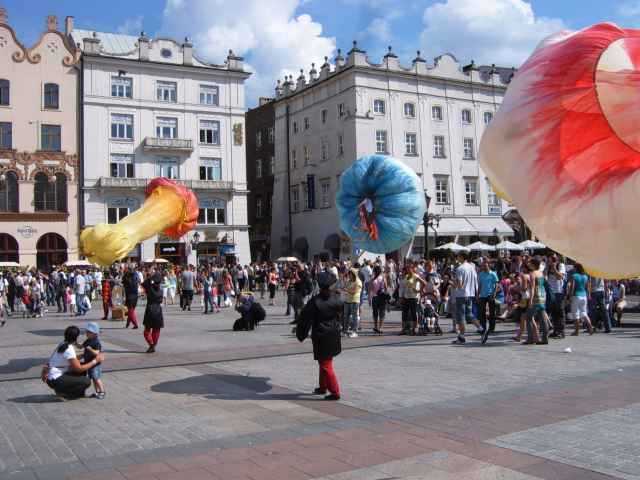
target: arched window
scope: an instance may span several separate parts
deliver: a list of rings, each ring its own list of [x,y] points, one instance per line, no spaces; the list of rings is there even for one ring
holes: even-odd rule
[[[37,268],[43,270],[48,270],[54,265],[61,265],[68,260],[67,244],[64,238],[58,234],[54,233],[48,233],[40,237],[36,245],[37,253]]]
[[[9,171],[0,176],[0,212],[19,212],[19,201],[18,178],[15,172]]]
[[[10,84],[9,80],[4,79],[0,79],[0,105],[9,105],[10,103]]]
[[[35,175],[34,196],[34,203],[35,211],[50,211],[67,212],[67,179],[65,174],[61,173],[57,173],[54,177],[49,177],[45,172],[40,172]]]
[[[59,109],[59,88],[58,84],[52,83],[45,83],[44,88],[44,108],[49,109]]]
[[[19,262],[19,247],[17,242],[15,238],[8,234],[4,233],[0,233],[0,261],[7,262]]]

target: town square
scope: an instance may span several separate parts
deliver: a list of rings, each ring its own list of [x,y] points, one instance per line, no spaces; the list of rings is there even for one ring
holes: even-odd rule
[[[640,4],[635,0],[604,2],[533,0],[112,0],[109,4],[71,0],[0,0],[0,479],[24,480],[443,480],[640,479],[640,365],[640,257],[636,249],[640,234],[635,222],[640,162],[637,73],[640,68]]]

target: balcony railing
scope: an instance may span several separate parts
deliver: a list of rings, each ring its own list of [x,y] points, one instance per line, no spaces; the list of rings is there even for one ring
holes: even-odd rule
[[[502,207],[499,205],[489,205],[488,208],[488,214],[491,215],[501,215],[502,213]]]
[[[145,137],[143,148],[147,151],[169,151],[187,153],[191,153],[193,150],[193,141],[189,139],[166,138],[150,137]]]
[[[98,186],[102,188],[145,188],[152,178],[132,178],[110,177],[99,177]],[[175,181],[193,190],[233,190],[233,182],[229,181],[216,181],[194,180],[176,179]]]

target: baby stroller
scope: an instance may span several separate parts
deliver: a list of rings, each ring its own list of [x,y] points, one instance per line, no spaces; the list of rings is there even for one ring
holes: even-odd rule
[[[418,317],[418,323],[419,327],[418,334],[423,336],[429,333],[432,333],[436,335],[442,335],[442,331],[439,325],[439,316],[430,298],[424,298],[419,304],[417,309]]]

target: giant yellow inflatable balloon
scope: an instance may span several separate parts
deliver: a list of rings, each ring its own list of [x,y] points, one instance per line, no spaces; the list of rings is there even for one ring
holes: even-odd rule
[[[534,232],[545,244],[583,264],[586,269],[602,277],[619,278],[640,275],[640,256],[636,252],[640,237],[640,222],[635,221],[640,200],[640,47],[640,30],[623,29],[609,23],[596,25],[578,32],[563,32],[544,41],[514,76],[499,111],[483,136],[480,153],[481,165],[494,187],[513,203]]]
[[[172,238],[179,238],[195,226],[198,215],[198,202],[193,192],[185,187],[165,178],[156,178],[150,182],[145,191],[146,199],[141,208],[129,215],[117,224],[100,224],[84,229],[80,236],[80,247],[82,254],[86,256],[89,261],[103,266],[107,266],[124,257],[135,248],[137,244],[161,232]]]

